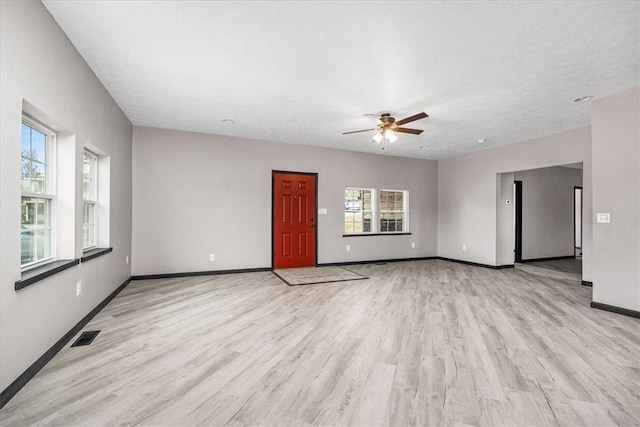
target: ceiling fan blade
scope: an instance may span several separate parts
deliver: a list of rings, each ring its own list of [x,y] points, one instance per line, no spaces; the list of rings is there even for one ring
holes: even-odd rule
[[[344,132],[342,133],[343,135],[357,133],[361,132],[374,131],[378,129],[374,128],[371,128],[373,129],[367,129],[354,131]]]
[[[381,124],[381,120],[379,118],[376,114],[372,114],[371,113],[367,114],[363,114],[377,124]]]
[[[428,115],[424,112],[422,112],[406,118],[395,122],[396,125],[400,126],[404,124],[428,117]]]
[[[396,127],[392,129],[395,132],[407,133],[416,135],[420,135],[423,131],[423,130],[407,128],[400,127]]]

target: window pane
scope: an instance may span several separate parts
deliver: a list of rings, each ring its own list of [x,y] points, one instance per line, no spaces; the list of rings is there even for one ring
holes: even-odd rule
[[[83,209],[83,248],[91,247],[96,245],[96,225],[95,220],[96,214],[95,210],[96,210],[95,204],[91,203],[85,203]]]
[[[372,190],[368,189],[349,188],[345,188],[345,233],[359,233],[372,231]]]
[[[23,157],[21,165],[21,174],[22,178],[21,185],[21,191],[31,191],[31,183],[30,179],[31,175],[31,160]]]
[[[365,212],[363,215],[363,220],[362,231],[365,232],[372,232],[372,227],[371,229],[372,221],[372,213],[370,212]]]
[[[22,157],[30,157],[31,148],[30,143],[31,145],[31,128],[23,123],[22,126]]]
[[[83,198],[86,200],[96,200],[95,190],[96,180],[96,157],[89,153],[85,151],[83,159]]]
[[[46,193],[46,169],[44,164],[39,162],[31,161],[30,164],[31,186],[30,192],[42,193]]]
[[[46,135],[42,133],[37,130],[32,128],[31,131],[31,150],[30,157],[41,162],[45,162],[46,156]]]
[[[21,205],[21,263],[22,265],[39,261],[51,257],[51,204],[50,200],[37,198],[23,197]]]

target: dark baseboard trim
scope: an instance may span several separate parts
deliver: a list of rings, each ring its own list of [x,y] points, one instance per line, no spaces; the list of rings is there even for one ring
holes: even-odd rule
[[[557,260],[566,259],[573,259],[577,257],[574,255],[569,255],[567,256],[550,257],[540,258],[528,259],[519,261],[519,262],[524,263],[532,262],[547,261]]]
[[[359,261],[328,263],[317,264],[317,266],[341,266],[348,265],[371,264],[394,262],[420,261],[425,260],[441,260],[458,263],[479,267],[494,269],[501,269],[514,268],[513,264],[502,265],[496,266],[448,258],[436,256],[429,257],[403,258]]]
[[[221,270],[203,271],[191,272],[171,273],[161,274],[141,275],[131,276],[131,280],[143,280],[156,279],[175,278],[197,276],[215,275],[230,274],[241,273],[264,272],[270,271],[274,270],[270,267],[265,267],[261,268],[253,268],[241,269]]]
[[[637,311],[610,305],[592,301],[590,305],[593,308],[615,313],[635,318],[640,318],[640,311]]]
[[[435,257],[427,257],[405,258],[384,259],[374,260],[352,261],[344,262],[322,263],[315,265],[319,267],[328,266],[338,266],[355,265],[374,264],[394,262],[420,261],[425,260],[434,260],[439,258],[434,256]]]
[[[69,341],[97,314],[126,287],[132,279],[129,278],[117,288],[82,319],[61,338],[4,390],[0,394],[0,409],[6,405],[41,369],[61,350],[62,350]]]
[[[454,259],[443,257],[437,257],[437,259],[452,262],[464,264],[478,267],[501,270],[500,269],[514,268],[514,264],[499,265],[497,266],[479,263],[468,261]]]
[[[593,286],[593,282],[589,281],[584,281],[584,280],[581,282],[582,286],[592,287]]]

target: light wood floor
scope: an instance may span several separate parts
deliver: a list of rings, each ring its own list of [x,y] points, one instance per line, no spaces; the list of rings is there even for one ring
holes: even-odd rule
[[[580,285],[579,277],[570,274],[549,276],[527,267],[498,271],[437,260],[348,267],[371,279],[290,288],[270,272],[133,282],[85,328],[103,330],[89,347],[66,347],[0,412],[2,426],[35,424],[48,425],[393,425],[640,425],[640,320],[589,308],[591,289]]]

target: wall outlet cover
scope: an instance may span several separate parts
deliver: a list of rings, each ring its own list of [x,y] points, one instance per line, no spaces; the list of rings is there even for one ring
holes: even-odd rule
[[[350,245],[346,245],[346,250],[349,251],[351,250],[351,246]]]
[[[76,285],[76,296],[80,296],[82,292],[82,283],[80,280]]]
[[[465,244],[462,245],[462,250],[465,251],[467,250],[467,245]]]
[[[213,254],[210,254],[210,261],[215,261],[215,254],[211,253]]]
[[[610,213],[597,213],[596,222],[599,223],[606,224],[610,223]]]

